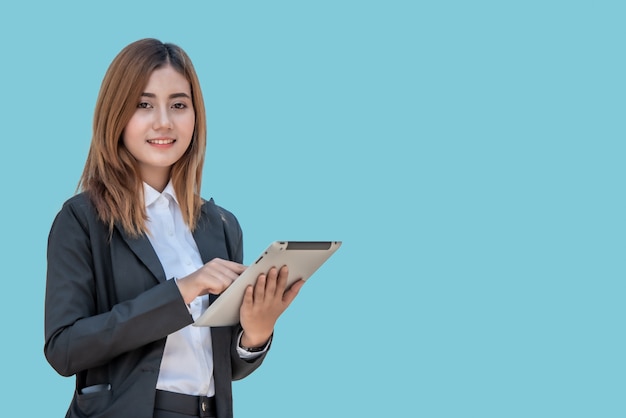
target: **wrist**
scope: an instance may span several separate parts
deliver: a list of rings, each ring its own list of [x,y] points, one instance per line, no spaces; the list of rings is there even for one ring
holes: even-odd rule
[[[176,278],[175,281],[182,296],[186,304],[190,304],[200,293],[197,286],[195,282],[190,276],[187,276],[183,278]]]
[[[269,341],[271,334],[263,336],[264,335],[250,335],[244,331],[239,342],[240,347],[248,351],[253,351],[256,349],[262,349],[266,346]]]

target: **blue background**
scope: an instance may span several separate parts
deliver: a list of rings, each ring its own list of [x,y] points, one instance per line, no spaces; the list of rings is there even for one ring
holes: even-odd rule
[[[624,325],[626,201],[624,194],[625,9],[620,1],[314,1],[272,1],[18,2],[0,5],[2,160],[1,259],[3,282],[0,303],[2,323],[3,409],[31,406],[46,416],[63,416],[71,397],[74,380],[57,376],[42,356],[46,239],[53,217],[75,190],[89,146],[94,105],[102,77],[114,56],[128,43],[147,36],[179,44],[189,53],[200,76],[208,112],[209,139],[202,194],[237,214],[244,230],[247,264],[273,239],[344,240],[344,245],[311,279],[277,326],[275,344],[264,366],[246,380],[234,383],[236,417],[625,417],[626,375]]]

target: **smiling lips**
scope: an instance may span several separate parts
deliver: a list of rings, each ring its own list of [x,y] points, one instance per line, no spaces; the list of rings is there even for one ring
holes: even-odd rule
[[[171,138],[157,138],[153,139],[149,139],[146,141],[150,144],[155,145],[169,145],[174,143],[175,141],[175,139]]]

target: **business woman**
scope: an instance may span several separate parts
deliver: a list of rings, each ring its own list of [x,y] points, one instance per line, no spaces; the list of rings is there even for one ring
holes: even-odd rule
[[[214,299],[244,271],[242,233],[234,214],[199,196],[206,141],[206,119],[200,84],[190,59],[179,46],[145,38],[127,46],[114,58],[103,80],[95,110],[92,141],[80,184],[80,193],[66,201],[55,219],[49,235],[45,311],[45,356],[54,369],[63,376],[75,376],[76,386],[66,417],[131,417],[136,418],[233,417],[231,381],[247,376],[261,364],[269,348],[276,320],[296,297],[304,281],[286,288],[287,267],[271,269],[246,290],[237,326],[213,328],[191,326]]]

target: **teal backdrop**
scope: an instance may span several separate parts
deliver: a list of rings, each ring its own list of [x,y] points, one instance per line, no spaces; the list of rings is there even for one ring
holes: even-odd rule
[[[18,416],[63,417],[73,391],[73,379],[57,375],[43,357],[43,310],[47,237],[52,220],[64,201],[74,193],[88,151],[94,105],[103,75],[114,56],[128,43],[147,36],[179,44],[190,54],[201,80],[208,113],[208,147],[202,194],[237,214],[244,231],[247,264],[273,240],[343,240],[343,247],[308,281],[301,294],[278,323],[273,348],[261,370],[234,385],[236,417],[483,417],[626,417],[625,262],[625,32],[626,8],[623,1],[397,1],[107,1],[95,2],[26,1],[0,5],[0,90],[2,203],[0,221],[2,284],[0,299],[3,410]]]

